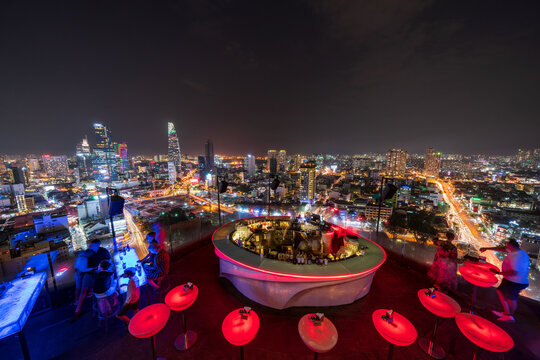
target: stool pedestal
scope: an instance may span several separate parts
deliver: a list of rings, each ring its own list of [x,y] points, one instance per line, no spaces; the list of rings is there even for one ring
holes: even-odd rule
[[[179,334],[175,340],[174,345],[177,350],[182,351],[188,350],[190,348],[194,345],[197,339],[197,332],[187,329],[185,317],[185,311],[182,311],[182,328],[183,332]]]
[[[444,359],[446,355],[445,351],[440,345],[436,343],[436,335],[438,324],[439,317],[437,315],[435,322],[433,333],[430,339],[423,337],[418,338],[418,345],[426,354],[435,359]]]

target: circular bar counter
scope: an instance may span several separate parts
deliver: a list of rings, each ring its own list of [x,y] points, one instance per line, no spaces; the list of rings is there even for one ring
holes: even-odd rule
[[[301,264],[266,257],[242,246],[237,242],[233,241],[233,234],[240,225],[255,221],[266,222],[275,221],[286,222],[291,220],[286,217],[262,217],[238,220],[224,225],[215,231],[212,239],[220,264],[220,276],[228,279],[244,295],[254,301],[263,305],[277,309],[299,306],[332,306],[348,304],[368,294],[375,272],[386,261],[386,253],[380,246],[367,239],[354,236],[355,242],[362,250],[360,255],[353,255],[343,259],[335,260],[335,257],[329,256],[333,261],[323,262],[320,255],[318,261],[323,264]],[[344,235],[348,234],[345,230],[334,225],[326,224],[331,226],[333,231],[339,231]],[[322,239],[319,250],[324,248]]]

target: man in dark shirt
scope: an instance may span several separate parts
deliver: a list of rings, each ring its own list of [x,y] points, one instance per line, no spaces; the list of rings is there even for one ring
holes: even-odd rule
[[[82,279],[81,292],[77,306],[74,316],[72,320],[76,320],[80,315],[83,304],[87,296],[92,290],[94,286],[95,278],[95,270],[103,260],[111,261],[111,257],[109,253],[105,248],[101,247],[101,240],[92,240],[88,248],[94,253],[88,258],[88,267],[94,269],[94,270],[87,272]]]
[[[150,254],[142,260],[144,270],[146,274],[148,284],[158,291],[159,285],[164,276],[168,274],[169,270],[169,266],[170,260],[168,252],[162,249],[159,245],[157,241],[152,241],[148,249]]]
[[[88,248],[94,252],[94,253],[89,259],[88,264],[89,262],[89,267],[97,268],[101,262],[101,261],[105,260],[110,261],[111,259],[110,253],[105,248],[101,247],[101,241],[99,240],[93,240]]]

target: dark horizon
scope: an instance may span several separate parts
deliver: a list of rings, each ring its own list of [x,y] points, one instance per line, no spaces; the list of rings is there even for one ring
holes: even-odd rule
[[[74,154],[76,144],[86,135],[93,144],[92,124],[98,121],[110,127],[114,141],[127,142],[130,155],[167,153],[167,120],[175,123],[183,153],[204,154],[204,141],[213,139],[216,154],[264,154],[267,149],[285,149],[292,154],[332,153],[337,154],[385,153],[391,147],[422,155],[428,146],[444,153],[514,155],[518,148],[540,148],[540,71],[540,39],[540,2],[486,3],[387,0],[379,3],[322,1],[224,1],[217,4],[211,1],[117,2],[104,5],[82,1],[76,3],[7,1],[0,4],[0,85],[0,154]]]

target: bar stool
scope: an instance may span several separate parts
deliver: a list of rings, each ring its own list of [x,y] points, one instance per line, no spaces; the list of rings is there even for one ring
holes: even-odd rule
[[[514,344],[513,340],[503,329],[489,321],[477,315],[466,313],[458,313],[455,317],[456,324],[465,337],[475,344],[477,346],[473,358],[473,360],[477,358],[479,347],[492,352],[506,352],[513,348]]]
[[[174,343],[176,349],[184,351],[187,350],[193,346],[197,339],[197,333],[191,330],[187,330],[185,315],[185,310],[191,306],[198,296],[199,291],[197,286],[190,282],[178,286],[169,291],[165,298],[165,302],[172,311],[181,311],[182,321],[182,328],[183,332],[179,334]]]
[[[374,325],[376,329],[383,338],[390,343],[388,358],[390,360],[393,356],[394,345],[399,346],[408,346],[415,342],[417,338],[417,332],[413,324],[402,315],[392,310],[384,309],[378,309],[373,312],[372,319]]]
[[[498,281],[497,277],[489,270],[483,270],[477,267],[473,267],[465,265],[459,268],[459,272],[465,280],[474,285],[472,297],[472,303],[470,313],[474,313],[474,310],[477,292],[477,287],[490,287],[496,284]]]
[[[423,306],[429,311],[435,315],[436,319],[433,333],[430,339],[423,337],[418,338],[418,345],[428,355],[436,359],[443,359],[446,355],[445,351],[440,345],[435,342],[439,317],[447,318],[451,318],[461,311],[460,305],[453,299],[447,295],[438,291],[433,288],[428,289],[422,289],[418,291],[418,297]]]
[[[338,333],[336,328],[332,322],[321,313],[311,313],[303,316],[298,323],[298,331],[302,340],[307,347],[314,352],[314,360],[318,359],[318,353],[324,353],[329,351],[336,346],[338,338]]]
[[[162,303],[150,305],[144,308],[134,315],[129,324],[128,329],[133,336],[139,338],[151,338],[152,348],[152,359],[156,360],[156,349],[155,336],[164,326],[168,320],[170,315],[170,310],[168,306]]]
[[[244,307],[235,310],[228,314],[223,321],[222,326],[222,332],[226,340],[233,345],[240,347],[240,359],[244,360],[244,345],[248,344],[257,334],[260,324],[260,319],[256,313],[248,307]]]

